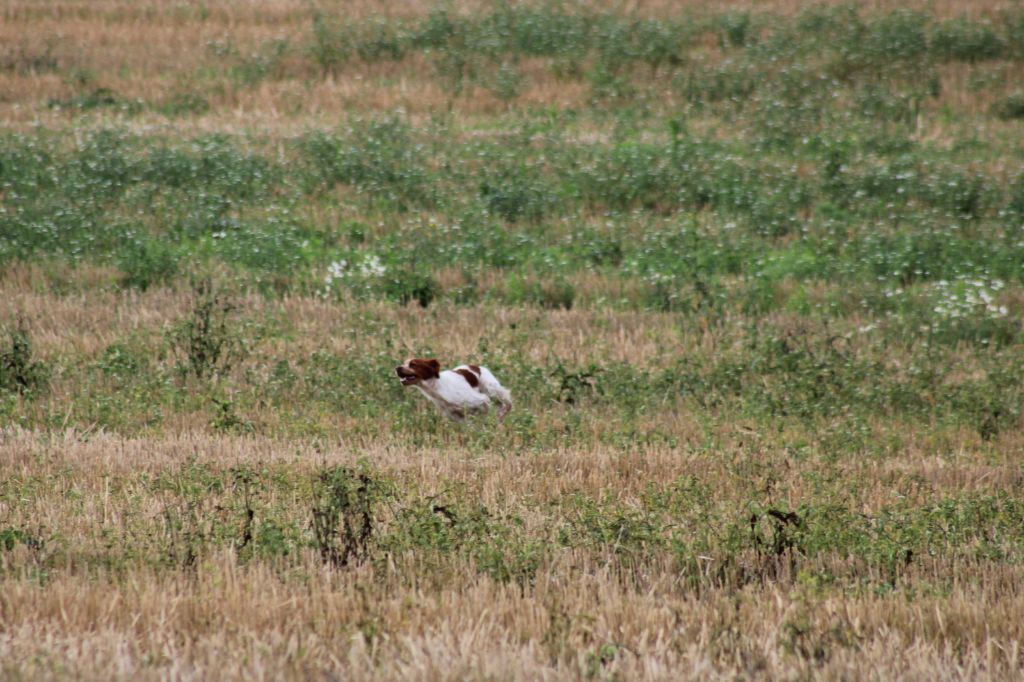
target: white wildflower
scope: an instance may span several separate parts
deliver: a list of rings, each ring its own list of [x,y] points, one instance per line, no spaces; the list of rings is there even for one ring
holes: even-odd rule
[[[986,281],[978,278],[958,277],[955,281],[940,280],[934,283],[932,290],[935,301],[933,311],[939,318],[949,320],[974,317],[987,317],[993,319],[1006,316],[1008,312],[1006,306],[997,305],[995,301],[997,293],[1005,284],[999,280]]]
[[[386,268],[383,264],[378,256],[372,255],[363,262],[360,269],[362,275],[376,277],[383,276],[386,272]]]
[[[335,280],[345,277],[347,268],[347,261],[342,259],[331,263],[328,267],[325,282],[329,287]]]

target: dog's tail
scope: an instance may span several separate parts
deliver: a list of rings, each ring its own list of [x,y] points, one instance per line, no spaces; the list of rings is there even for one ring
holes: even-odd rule
[[[495,391],[494,390],[493,399],[498,403],[497,416],[499,420],[504,418],[512,409],[513,405],[511,394],[507,389],[499,385]]]
[[[512,409],[513,403],[511,394],[486,367],[478,367],[483,391],[494,401],[498,403],[497,413],[498,419],[503,419]]]

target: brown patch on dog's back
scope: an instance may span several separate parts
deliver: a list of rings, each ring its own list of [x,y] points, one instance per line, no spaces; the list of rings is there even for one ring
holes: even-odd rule
[[[464,377],[470,385],[470,386],[475,388],[479,386],[479,380],[478,376],[471,371],[466,369],[458,369],[454,371]]]
[[[481,370],[480,366],[472,364],[468,365],[469,369],[478,376],[481,375]]]

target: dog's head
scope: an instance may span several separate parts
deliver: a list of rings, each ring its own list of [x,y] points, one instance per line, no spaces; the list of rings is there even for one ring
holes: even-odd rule
[[[439,378],[441,367],[439,360],[433,359],[413,358],[408,360],[402,365],[395,368],[396,374],[404,386],[411,386],[427,380]]]

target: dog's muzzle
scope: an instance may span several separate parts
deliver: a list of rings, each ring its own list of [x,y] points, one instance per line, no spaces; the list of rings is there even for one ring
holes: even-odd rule
[[[396,374],[399,378],[401,383],[406,386],[410,385],[416,382],[419,377],[412,371],[403,366],[395,367]]]

